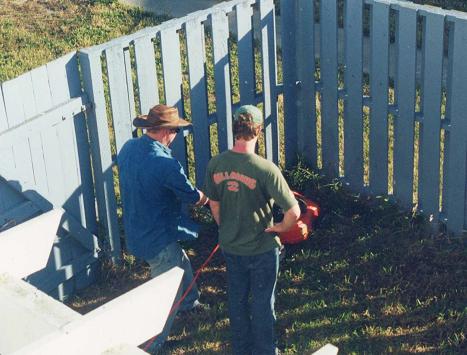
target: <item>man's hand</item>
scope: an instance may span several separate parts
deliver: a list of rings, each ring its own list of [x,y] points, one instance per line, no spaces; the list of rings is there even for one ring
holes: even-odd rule
[[[298,204],[296,204],[288,210],[286,212],[283,219],[281,223],[276,224],[266,229],[265,228],[265,232],[269,232],[280,233],[285,232],[292,228],[292,227],[300,217],[300,209]]]
[[[194,205],[198,207],[206,205],[208,203],[209,199],[201,190],[198,190],[199,196],[200,194],[200,198],[199,201]]]

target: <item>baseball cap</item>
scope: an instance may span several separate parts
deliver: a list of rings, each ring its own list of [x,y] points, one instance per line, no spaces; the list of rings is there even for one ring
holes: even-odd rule
[[[234,119],[235,121],[244,122],[252,122],[256,124],[263,124],[263,116],[262,111],[255,106],[253,105],[243,105],[235,111],[234,115]]]

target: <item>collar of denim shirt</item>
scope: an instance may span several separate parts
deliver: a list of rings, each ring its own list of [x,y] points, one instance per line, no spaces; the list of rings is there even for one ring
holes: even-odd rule
[[[161,150],[169,156],[172,157],[172,150],[168,147],[156,140],[152,138],[145,134],[145,135],[142,136],[143,139],[146,139],[154,145],[156,149]]]

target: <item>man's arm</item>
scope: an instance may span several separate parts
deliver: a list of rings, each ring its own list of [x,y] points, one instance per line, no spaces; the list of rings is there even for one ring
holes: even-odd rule
[[[280,223],[273,225],[273,226],[266,229],[265,232],[273,232],[280,233],[288,231],[296,222],[299,219],[300,215],[300,209],[298,204],[296,204],[288,210],[286,212],[283,219]]]
[[[208,201],[210,202],[209,203],[212,215],[218,226],[219,224],[220,226],[220,205],[219,201],[213,201],[212,199]]]

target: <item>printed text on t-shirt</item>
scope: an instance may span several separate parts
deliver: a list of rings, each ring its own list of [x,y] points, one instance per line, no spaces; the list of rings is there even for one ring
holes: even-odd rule
[[[242,183],[252,190],[255,189],[257,180],[237,172],[233,171],[231,172],[222,172],[214,173],[213,178],[214,181],[217,185],[227,180],[234,180]],[[234,184],[228,184],[229,190],[234,191],[238,191],[238,185]]]

